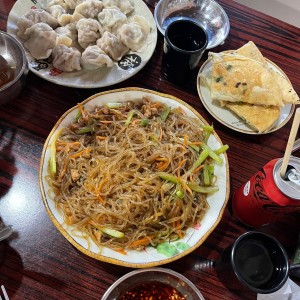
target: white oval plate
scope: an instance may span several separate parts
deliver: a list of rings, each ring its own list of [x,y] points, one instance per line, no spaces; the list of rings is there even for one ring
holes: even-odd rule
[[[217,184],[219,191],[211,195],[207,199],[210,206],[200,225],[194,228],[189,228],[186,235],[180,240],[170,243],[170,247],[177,253],[171,257],[158,253],[155,247],[147,247],[144,251],[127,250],[126,255],[117,252],[105,247],[99,248],[91,239],[89,242],[90,246],[85,238],[80,237],[80,232],[76,232],[73,226],[64,224],[63,217],[57,209],[51,194],[51,190],[46,179],[48,172],[48,165],[50,157],[50,145],[54,135],[60,128],[65,127],[73,121],[79,108],[76,106],[67,111],[58,121],[50,133],[44,145],[41,159],[39,175],[39,181],[42,197],[47,211],[52,221],[65,238],[75,247],[87,255],[96,259],[114,264],[137,268],[151,267],[165,264],[178,259],[186,255],[194,250],[201,245],[219,223],[221,219],[229,197],[229,167],[226,153],[223,157],[223,163],[221,166],[215,165],[215,173],[217,177]],[[199,118],[203,123],[208,124],[199,114],[196,110],[181,100],[172,96],[148,90],[137,88],[127,88],[103,92],[90,97],[83,102],[84,106],[87,110],[94,110],[96,105],[101,106],[108,102],[122,102],[147,97],[153,101],[160,101],[174,108],[180,106],[189,116]],[[215,132],[209,139],[208,144],[213,149],[219,148],[222,144],[221,140]]]
[[[133,52],[131,51],[126,55],[119,62],[115,62],[112,68],[105,67],[94,70],[84,70],[59,73],[52,65],[50,60],[35,60],[25,48],[25,50],[29,65],[29,68],[32,72],[48,81],[64,86],[80,88],[96,88],[108,86],[121,82],[131,77],[140,71],[150,59],[155,49],[157,41],[157,30],[154,18],[151,12],[145,3],[141,0],[132,0],[134,4],[134,14],[144,16],[148,21],[151,27],[151,32],[145,44],[142,48],[140,52]],[[25,41],[17,37],[17,20],[31,8],[34,7],[40,8],[42,0],[18,0],[13,7],[8,17],[7,28],[7,32],[14,36],[22,43]]]
[[[244,121],[227,108],[225,107],[221,107],[217,101],[212,101],[210,95],[210,91],[201,79],[200,75],[208,73],[212,67],[211,61],[209,59],[204,62],[199,71],[197,78],[197,88],[199,96],[203,104],[209,113],[217,120],[224,125],[236,131],[248,134],[258,135],[261,134],[265,134],[273,132],[279,129],[285,125],[289,120],[294,112],[295,106],[291,104],[287,104],[281,109],[281,113],[274,127],[268,131],[261,133],[259,133],[254,130]],[[284,76],[288,80],[289,80],[283,71],[277,66],[269,60],[267,60],[268,65],[276,71]]]

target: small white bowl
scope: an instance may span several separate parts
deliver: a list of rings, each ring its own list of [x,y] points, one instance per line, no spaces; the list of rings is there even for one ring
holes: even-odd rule
[[[146,269],[136,270],[128,273],[119,279],[106,291],[101,300],[107,300],[118,299],[118,297],[127,291],[143,283],[149,283],[154,281],[169,285],[174,288],[180,293],[185,296],[186,299],[193,300],[205,300],[202,294],[192,282],[182,275],[174,271],[169,269],[159,268],[152,268]]]
[[[222,44],[228,35],[230,28],[230,23],[227,15],[223,8],[218,3],[213,0],[160,0],[156,6],[154,12],[154,16],[156,24],[163,36],[167,27],[172,22],[179,19],[185,19],[192,20],[198,23],[206,30],[208,37],[208,44],[206,49],[210,49]]]

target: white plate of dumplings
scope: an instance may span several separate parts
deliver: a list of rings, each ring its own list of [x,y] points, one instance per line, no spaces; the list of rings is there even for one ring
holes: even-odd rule
[[[142,0],[22,0],[18,0],[13,7],[8,17],[7,32],[17,38],[25,48],[30,70],[37,75],[53,83],[69,87],[84,88],[96,88],[109,86],[124,81],[137,73],[144,67],[151,57],[155,49],[157,40],[157,31],[155,22],[151,12]]]

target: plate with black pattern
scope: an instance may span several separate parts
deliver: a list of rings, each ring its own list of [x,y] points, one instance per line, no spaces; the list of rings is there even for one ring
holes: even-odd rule
[[[63,72],[53,67],[51,63],[51,58],[44,60],[36,60],[30,55],[29,51],[25,49],[26,54],[29,64],[29,68],[32,72],[46,80],[56,84],[70,87],[83,88],[96,88],[109,86],[123,81],[135,75],[145,66],[150,59],[155,49],[157,41],[157,30],[154,18],[151,12],[145,3],[141,0],[132,0],[134,6],[134,10],[128,17],[129,21],[133,15],[140,15],[146,18],[150,26],[150,33],[141,50],[136,52],[131,51],[124,56],[119,62],[114,62],[114,66],[111,68],[104,67],[93,70],[84,70],[69,72]],[[21,43],[25,43],[21,38],[17,37],[17,20],[28,11],[32,8],[41,8],[41,4],[43,0],[18,0],[13,7],[8,17],[7,26],[7,32],[17,38]]]

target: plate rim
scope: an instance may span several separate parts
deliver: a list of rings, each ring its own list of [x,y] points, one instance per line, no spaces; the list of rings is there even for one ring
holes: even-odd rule
[[[93,83],[85,84],[84,83],[78,84],[77,81],[73,82],[66,82],[65,78],[57,78],[57,76],[51,76],[46,74],[42,74],[36,70],[32,67],[30,62],[34,62],[38,60],[33,58],[29,52],[24,46],[24,40],[17,36],[15,32],[10,29],[11,24],[17,25],[12,20],[12,14],[16,8],[20,6],[22,2],[26,3],[29,2],[33,4],[30,6],[41,5],[41,0],[36,0],[37,3],[34,3],[33,0],[19,0],[15,2],[10,11],[7,18],[6,28],[6,32],[10,34],[16,38],[20,43],[24,49],[25,53],[28,63],[29,70],[34,74],[46,81],[62,86],[74,88],[90,89],[95,88],[102,88],[114,85],[122,82],[134,76],[142,70],[148,63],[151,59],[155,51],[157,45],[158,37],[158,32],[155,20],[153,14],[146,4],[143,0],[132,0],[141,4],[143,9],[145,8],[149,11],[146,12],[153,17],[151,17],[151,22],[147,19],[150,24],[153,36],[151,42],[147,47],[151,45],[150,51],[147,59],[142,60],[142,62],[138,68],[135,68],[127,72],[128,75],[124,76],[120,75],[117,79],[110,82],[102,83],[101,79],[98,81]],[[63,73],[69,74],[77,72],[85,72],[78,77],[75,77],[76,79],[90,72],[98,70],[99,69],[91,70],[85,70],[81,69],[80,71],[64,72]],[[143,52],[141,51],[130,51],[126,54],[138,54]],[[114,67],[118,67],[118,62],[114,61]],[[51,63],[51,68],[47,71],[50,71],[53,67]],[[41,61],[48,61],[46,59]]]
[[[288,104],[292,106],[291,107],[291,108],[288,115],[287,116],[279,126],[271,128],[271,130],[264,132],[259,133],[253,130],[249,127],[250,132],[244,129],[240,129],[226,122],[221,118],[214,113],[212,111],[207,103],[208,101],[203,98],[206,98],[202,95],[201,88],[201,81],[202,83],[201,76],[200,76],[206,66],[210,63],[211,59],[209,57],[201,66],[197,75],[196,83],[197,87],[198,95],[202,103],[206,109],[211,115],[213,117],[219,122],[225,126],[235,131],[246,134],[253,135],[263,135],[271,133],[276,131],[280,129],[288,123],[292,116],[295,110],[295,104]],[[287,80],[291,83],[289,79],[283,70],[273,62],[267,58],[264,59],[282,74],[285,78]],[[229,110],[225,108],[223,108],[224,110],[229,111],[232,115],[236,116],[234,113]],[[244,122],[241,118],[238,119]]]
[[[66,111],[59,119],[54,126],[48,136],[43,146],[40,163],[38,181],[39,179],[39,187],[43,202],[48,215],[55,226],[66,239],[77,249],[86,255],[100,261],[122,266],[134,268],[144,268],[153,267],[169,263],[179,259],[194,251],[196,249],[202,244],[218,225],[221,220],[229,200],[230,192],[230,179],[228,157],[226,153],[224,153],[224,163],[226,170],[225,175],[226,173],[226,192],[224,196],[224,202],[218,213],[218,215],[214,223],[197,242],[192,246],[176,255],[160,260],[142,263],[127,262],[122,260],[101,255],[101,248],[98,254],[92,252],[81,245],[65,230],[60,222],[56,219],[49,206],[47,196],[47,192],[44,187],[42,175],[43,175],[43,167],[45,163],[45,154],[49,146],[49,142],[54,133],[67,115],[78,107],[74,106]],[[199,112],[187,103],[177,97],[167,94],[142,88],[134,87],[115,89],[102,92],[92,95],[80,103],[84,104],[99,96],[107,94],[118,93],[126,91],[139,91],[160,96],[174,100],[192,111],[204,124],[208,124]],[[214,136],[221,145],[223,144],[218,134],[214,132]]]

